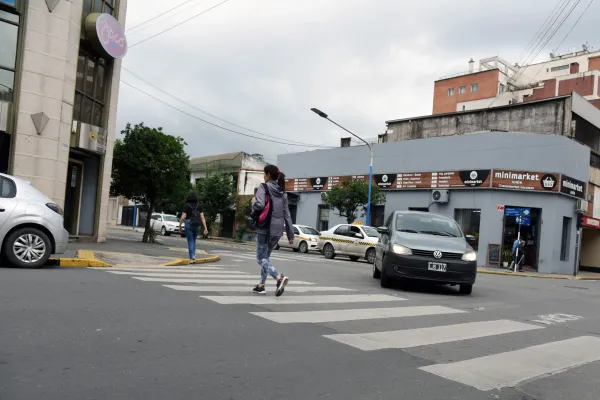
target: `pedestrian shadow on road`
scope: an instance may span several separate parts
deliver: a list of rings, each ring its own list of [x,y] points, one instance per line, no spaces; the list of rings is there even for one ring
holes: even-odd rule
[[[436,295],[447,296],[466,296],[459,293],[459,286],[453,286],[424,281],[412,280],[397,280],[392,283],[391,288],[395,291],[419,293]]]

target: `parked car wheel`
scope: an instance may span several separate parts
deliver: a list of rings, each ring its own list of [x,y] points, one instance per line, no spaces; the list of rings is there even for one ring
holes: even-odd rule
[[[473,292],[472,291],[473,285],[469,284],[465,284],[467,285],[460,285],[460,289],[459,290],[460,294],[469,295]]]
[[[357,262],[360,258],[361,257],[355,256],[349,256],[349,259],[354,262]]]
[[[185,233],[181,233],[180,235],[183,239],[184,238],[186,237]]]
[[[164,236],[168,236],[169,234],[167,232],[165,227],[163,226],[161,230],[161,234]]]
[[[335,251],[333,247],[330,243],[328,243],[324,246],[323,251],[323,253],[326,259],[331,259],[335,258]]]
[[[52,246],[49,238],[44,232],[36,228],[28,228],[17,229],[7,237],[4,247],[4,253],[9,263],[16,267],[23,268],[40,268],[46,264],[52,252]]]
[[[367,250],[366,255],[367,262],[371,264],[374,264],[376,255],[376,252],[374,248],[371,248]]]
[[[375,264],[373,264],[373,278],[376,279],[380,279],[381,277],[381,273],[375,266]]]
[[[302,253],[308,253],[308,244],[304,241],[302,241],[299,246],[299,251]]]

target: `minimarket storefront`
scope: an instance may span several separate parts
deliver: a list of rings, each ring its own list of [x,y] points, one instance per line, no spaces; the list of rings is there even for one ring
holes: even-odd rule
[[[494,163],[494,155],[481,151],[473,160],[473,168],[463,168],[468,160],[448,154],[437,164],[458,165],[461,169],[411,170],[388,169],[388,173],[375,173],[372,183],[385,192],[385,202],[372,208],[372,226],[382,225],[385,217],[395,210],[431,211],[454,218],[466,234],[475,236],[476,240],[474,246],[478,253],[478,265],[501,268],[512,259],[510,249],[517,236],[525,240],[524,263],[527,269],[548,273],[572,273],[575,267],[578,236],[576,232],[577,209],[585,206],[589,169],[562,171],[559,165],[551,165],[553,160],[545,157],[548,169],[530,169],[506,168],[503,161],[499,168],[480,168]],[[321,194],[334,186],[351,179],[368,180],[368,176],[351,174],[331,175],[322,174],[302,177],[297,177],[292,163],[297,165],[298,158],[307,158],[318,153],[331,152],[325,160],[346,160],[345,148],[295,154],[291,157],[281,156],[279,160],[280,168],[293,178],[286,181],[286,190],[298,195],[296,223],[314,226],[321,231],[345,221],[321,202]],[[429,152],[437,145],[464,147],[477,144],[478,140],[472,136],[415,140],[403,143],[388,143],[375,146],[381,150],[380,161],[388,158],[384,153],[395,154],[394,148],[426,146]],[[576,152],[584,150],[580,145],[565,138],[550,137],[551,141],[565,141],[564,150],[568,152],[572,146]],[[529,140],[536,136],[537,141],[547,142],[548,136],[527,135]],[[526,165],[535,159],[530,158],[521,163],[518,159],[512,164]],[[424,161],[409,162],[416,167],[428,164]],[[509,135],[505,133],[489,133],[482,136]],[[398,160],[391,156],[389,164],[398,164]],[[314,165],[314,161],[306,160],[302,165]],[[577,172],[578,179],[567,173]],[[348,169],[357,169],[355,162]]]

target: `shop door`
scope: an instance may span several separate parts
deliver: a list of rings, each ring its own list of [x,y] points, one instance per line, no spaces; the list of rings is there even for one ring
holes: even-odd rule
[[[79,217],[81,204],[82,182],[84,164],[81,161],[70,159],[68,165],[67,182],[66,189],[64,217],[64,226],[70,235],[78,235]]]
[[[516,238],[520,235],[521,240],[525,240],[525,247],[523,251],[524,257],[523,266],[532,269],[537,270],[538,264],[539,242],[541,225],[541,216],[542,210],[538,208],[524,208],[528,210],[527,216],[519,216],[519,210],[523,208],[516,206],[506,206],[505,209],[503,233],[503,261],[507,260],[512,261],[512,246]],[[522,223],[518,226],[520,217]]]

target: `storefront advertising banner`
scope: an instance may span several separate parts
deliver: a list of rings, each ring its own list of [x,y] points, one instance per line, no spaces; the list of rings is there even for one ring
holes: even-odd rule
[[[493,181],[492,186],[496,188],[520,190],[543,191],[557,192],[559,188],[559,178],[557,174],[552,174],[540,172],[513,170],[493,170]]]
[[[585,200],[586,198],[587,187],[586,183],[576,179],[570,177],[562,174],[561,178],[561,182],[560,189],[561,193],[579,198]]]

